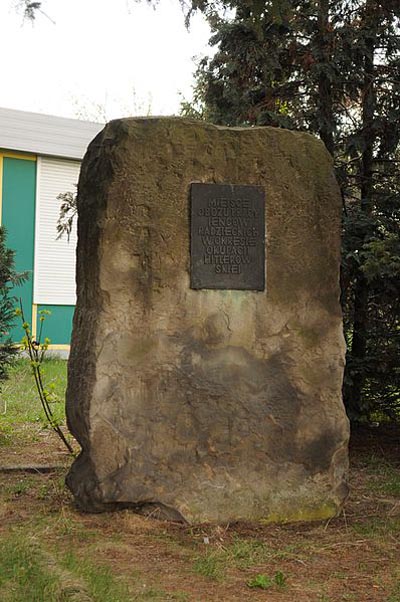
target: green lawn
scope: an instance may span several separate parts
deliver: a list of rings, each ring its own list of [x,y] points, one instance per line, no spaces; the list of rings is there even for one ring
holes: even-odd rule
[[[12,424],[23,424],[31,422],[45,422],[45,416],[41,406],[28,358],[22,358],[17,361],[14,367],[10,370],[9,379],[2,385],[0,395],[0,410],[2,421]],[[42,366],[45,387],[51,394],[53,412],[59,420],[65,419],[65,393],[67,381],[67,363],[64,359],[44,359]]]
[[[2,384],[0,391],[0,445],[2,446],[14,443],[16,439],[22,444],[36,436],[37,431],[29,427],[34,425],[48,428],[48,423],[42,407],[28,358],[20,358],[9,371],[9,379]],[[53,414],[58,424],[65,424],[65,393],[67,381],[67,361],[56,358],[43,360],[42,368],[43,382],[46,389],[49,393],[49,397]]]

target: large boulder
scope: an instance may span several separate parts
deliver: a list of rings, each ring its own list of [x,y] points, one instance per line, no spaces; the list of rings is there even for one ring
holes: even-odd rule
[[[337,514],[346,496],[349,430],[341,395],[345,350],[339,294],[341,200],[330,157],[321,142],[307,134],[271,128],[226,128],[178,118],[123,119],[109,123],[90,145],[82,165],[78,194],[77,298],[69,365],[67,412],[69,427],[83,448],[66,480],[82,510],[99,511],[128,507],[162,517],[192,522],[255,519],[274,521],[323,519]],[[222,280],[224,288],[204,288],[193,278],[190,245],[190,190],[193,182],[253,186],[265,197],[265,286],[263,266],[250,290],[236,290],[235,280]],[[259,262],[264,232],[259,232],[257,256]],[[210,282],[219,285],[217,269]]]

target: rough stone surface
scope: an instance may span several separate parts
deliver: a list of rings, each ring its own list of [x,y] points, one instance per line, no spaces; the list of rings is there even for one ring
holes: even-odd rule
[[[276,521],[326,518],[336,513],[346,497],[348,425],[341,397],[341,390],[345,349],[339,300],[339,272],[341,200],[329,156],[322,144],[310,135],[271,128],[233,129],[173,118],[124,119],[109,123],[89,147],[82,166],[78,198],[77,300],[70,357],[67,409],[69,427],[83,448],[66,479],[81,508],[92,512],[126,507],[189,522],[261,519]],[[266,199],[266,291],[196,290],[190,289],[189,192],[191,182],[210,182],[264,186]]]

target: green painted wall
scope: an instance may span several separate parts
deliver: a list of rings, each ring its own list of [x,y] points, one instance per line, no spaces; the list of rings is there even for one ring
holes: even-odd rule
[[[39,311],[42,309],[51,311],[51,315],[46,315],[43,324],[43,328],[42,343],[45,337],[50,339],[52,345],[66,344],[70,344],[71,333],[72,329],[72,322],[75,306],[48,305],[38,305],[37,328],[37,333],[39,336],[40,322],[40,316]]]
[[[16,251],[15,262],[17,271],[29,271],[29,278],[24,284],[14,289],[15,296],[22,298],[25,318],[31,324],[32,316],[33,286],[35,207],[36,175],[36,161],[9,158],[5,157],[3,161],[2,217],[2,224],[7,230],[7,246]],[[16,326],[11,333],[13,340],[19,342],[24,334],[21,326],[16,321]]]
[[[13,291],[16,297],[21,297],[26,320],[32,323],[33,283],[35,211],[36,173],[36,161],[3,157],[2,219],[2,224],[7,230],[7,246],[15,251],[15,261],[17,271],[26,271],[30,274],[28,280],[22,285]],[[40,325],[40,309],[50,310],[51,314],[44,320],[42,341],[47,336],[53,345],[70,344],[74,306],[48,305],[39,305],[37,319],[37,333],[39,333]],[[14,341],[19,342],[25,333],[17,320],[16,325],[11,334]]]

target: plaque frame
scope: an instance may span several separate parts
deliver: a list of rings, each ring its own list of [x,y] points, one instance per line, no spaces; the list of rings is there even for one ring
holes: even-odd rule
[[[265,291],[265,195],[264,188],[260,186],[205,183],[192,183],[190,189],[190,285],[192,289],[244,290]]]

